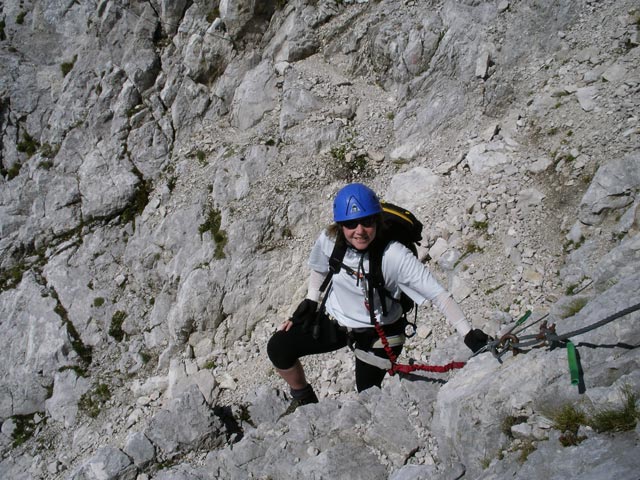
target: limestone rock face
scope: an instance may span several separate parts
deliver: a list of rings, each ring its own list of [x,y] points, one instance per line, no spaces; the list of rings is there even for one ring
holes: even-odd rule
[[[472,358],[459,335],[428,302],[417,311],[417,335],[406,343],[400,360],[436,364],[470,360],[461,371],[387,378],[381,388],[355,395],[353,354],[349,349],[303,359],[307,377],[322,401],[284,416],[290,393],[271,365],[266,350],[269,337],[307,294],[308,253],[321,230],[332,221],[331,200],[347,181],[368,183],[382,198],[409,208],[424,225],[419,257],[460,306],[470,324],[499,339],[530,309],[535,323],[516,335],[536,335],[544,319],[560,334],[577,331],[635,305],[639,296],[640,189],[638,8],[632,0],[537,2],[346,0],[100,1],[4,0],[0,8],[0,478],[60,479],[365,478],[395,479],[530,478],[540,471],[550,478],[637,477],[637,427],[603,434],[590,425],[580,425],[574,447],[561,447],[567,433],[554,428],[553,413],[569,404],[588,412],[620,406],[625,392],[639,392],[638,311],[634,310],[598,328],[574,335],[584,375],[579,386],[569,384],[565,343],[545,345],[497,360],[488,352]]]
[[[197,387],[192,387],[182,395],[172,400],[167,409],[160,410],[152,419],[145,435],[162,453],[169,458],[178,452],[198,448],[206,441],[216,437],[216,430],[221,428],[221,423],[208,406]]]
[[[5,366],[0,397],[0,417],[4,420],[15,415],[26,415],[44,411],[44,405],[58,369],[76,364],[78,358],[73,359],[73,351],[65,322],[56,311],[57,302],[50,296],[43,296],[44,290],[32,275],[25,275],[22,281],[14,291],[2,293],[0,314],[3,319],[0,328],[2,332],[2,349]]]
[[[582,199],[580,206],[581,210],[580,219],[584,224],[599,224],[602,220],[602,212],[621,209],[631,205],[637,197],[637,193],[640,189],[640,155],[636,153],[626,157],[613,160],[604,164],[597,172],[589,188]]]
[[[232,119],[232,124],[240,129],[245,130],[257,124],[267,112],[272,111],[276,105],[276,85],[275,74],[273,64],[269,61],[264,61],[254,69],[248,72],[236,91],[231,111]]]
[[[136,469],[127,455],[120,450],[112,447],[104,447],[97,452],[94,456],[78,469],[71,473],[69,479],[80,480],[95,478],[116,478],[126,480],[130,480],[136,478]]]

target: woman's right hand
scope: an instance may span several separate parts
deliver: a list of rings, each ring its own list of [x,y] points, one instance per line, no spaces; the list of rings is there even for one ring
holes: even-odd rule
[[[285,320],[277,329],[277,331],[287,331],[291,328],[293,324],[292,320],[288,319],[289,320]]]
[[[308,299],[304,299],[297,307],[295,311],[288,320],[292,324],[298,324],[303,325],[307,329],[309,329],[316,319],[318,306],[318,302]],[[286,325],[287,321],[281,326],[286,332],[292,325]]]

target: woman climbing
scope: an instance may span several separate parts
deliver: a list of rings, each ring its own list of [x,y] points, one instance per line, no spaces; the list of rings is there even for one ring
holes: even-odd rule
[[[293,400],[288,412],[293,411],[298,406],[319,401],[312,387],[307,381],[300,358],[307,355],[331,352],[348,345],[360,352],[385,359],[388,355],[375,328],[376,322],[380,325],[395,356],[402,351],[406,322],[400,300],[402,293],[419,305],[432,302],[464,339],[464,343],[474,352],[482,348],[490,338],[480,330],[471,328],[459,306],[409,248],[397,241],[391,240],[393,232],[385,231],[382,206],[376,194],[364,184],[353,183],[345,186],[336,194],[333,204],[333,216],[335,223],[322,232],[312,248],[308,263],[311,270],[306,297],[288,320],[283,322],[268,343],[268,355],[280,375],[289,385]],[[355,365],[356,389],[360,392],[373,386],[380,386],[387,370],[357,354]],[[379,288],[384,294],[374,293],[372,273],[378,261],[383,281]],[[327,285],[329,277],[330,282],[320,305],[321,292]],[[336,250],[342,251],[336,263]]]

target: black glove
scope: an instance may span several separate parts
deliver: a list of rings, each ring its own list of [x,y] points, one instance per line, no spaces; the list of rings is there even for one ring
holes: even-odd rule
[[[304,328],[308,328],[314,323],[317,314],[318,302],[308,299],[304,299],[298,306],[290,318],[290,319],[294,325],[303,324]]]
[[[480,350],[487,345],[488,342],[492,340],[492,338],[479,329],[473,329],[465,335],[464,340],[465,345],[471,349],[473,353],[477,353]]]

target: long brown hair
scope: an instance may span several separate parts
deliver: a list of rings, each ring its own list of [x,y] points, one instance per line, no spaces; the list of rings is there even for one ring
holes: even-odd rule
[[[329,237],[335,239],[337,244],[340,243],[347,243],[347,242],[342,229],[339,223],[335,222],[326,227],[326,232]],[[386,236],[387,229],[385,223],[384,223],[382,214],[377,214],[375,223],[376,227],[376,234],[374,240],[374,242]]]

